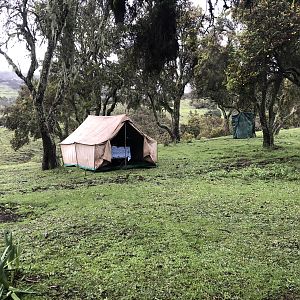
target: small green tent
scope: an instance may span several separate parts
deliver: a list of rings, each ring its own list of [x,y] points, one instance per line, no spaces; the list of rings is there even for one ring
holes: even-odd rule
[[[234,138],[240,139],[247,138],[251,138],[255,136],[255,128],[254,113],[250,112],[241,112],[237,114],[232,116],[233,137]]]

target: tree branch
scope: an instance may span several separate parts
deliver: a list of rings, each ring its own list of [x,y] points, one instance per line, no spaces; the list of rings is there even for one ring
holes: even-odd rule
[[[13,70],[19,78],[23,80],[26,84],[26,78],[22,73],[21,71],[13,61],[7,54],[8,53],[4,52],[0,47],[0,54],[4,56],[9,65],[13,68]]]
[[[173,135],[172,131],[167,125],[163,124],[160,123],[158,115],[156,110],[154,101],[153,96],[149,93],[147,93],[147,95],[150,101],[152,109],[156,122],[157,125],[161,128],[167,131],[170,136],[173,142],[175,140],[175,136]]]

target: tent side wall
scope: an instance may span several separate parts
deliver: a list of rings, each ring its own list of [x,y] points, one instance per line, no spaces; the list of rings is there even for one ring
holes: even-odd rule
[[[98,169],[99,167],[107,165],[110,161],[111,162],[112,157],[111,152],[111,145],[110,141],[109,141],[104,144],[99,145],[95,145],[94,159],[95,161],[95,169]]]
[[[233,138],[241,139],[250,138],[255,136],[254,114],[250,112],[242,112],[240,113],[232,116],[233,136]]]
[[[95,158],[94,160],[95,154],[95,145],[91,145],[75,144],[76,146],[75,145],[77,160],[77,165],[82,168],[84,169],[95,170]]]
[[[65,166],[76,166],[77,164],[76,151],[75,144],[67,144],[65,145],[61,144],[60,147],[61,147],[61,151],[63,160]]]
[[[154,163],[154,165],[157,161],[157,142],[151,139],[148,139],[146,136],[144,139],[144,145],[143,150],[144,160],[149,161],[147,162]]]

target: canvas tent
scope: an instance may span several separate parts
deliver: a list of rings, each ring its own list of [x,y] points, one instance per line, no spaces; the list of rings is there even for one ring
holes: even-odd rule
[[[232,116],[233,137],[234,138],[240,139],[247,138],[251,138],[255,136],[255,127],[254,114],[251,112],[241,112],[237,114]]]
[[[142,164],[152,166],[156,164],[157,160],[157,142],[153,139],[149,137],[139,130],[130,118],[124,114],[115,116],[96,116],[90,115],[76,130],[60,143],[63,161],[65,166],[78,166],[82,168],[92,170],[129,165]]]

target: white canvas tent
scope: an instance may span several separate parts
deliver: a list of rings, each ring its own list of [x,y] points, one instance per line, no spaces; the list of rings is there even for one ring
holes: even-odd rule
[[[85,169],[96,170],[105,167],[127,164],[131,165],[143,163],[150,165],[155,165],[157,161],[157,142],[153,139],[149,137],[136,127],[130,118],[124,114],[115,116],[88,116],[86,120],[71,134],[64,140],[60,144],[64,165],[69,166],[78,166]]]

